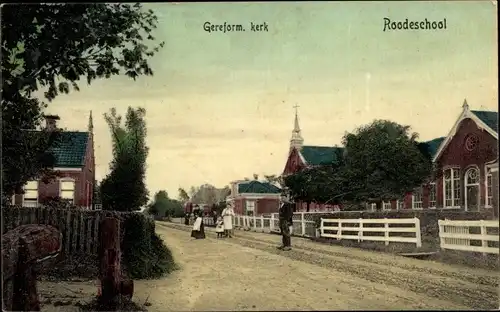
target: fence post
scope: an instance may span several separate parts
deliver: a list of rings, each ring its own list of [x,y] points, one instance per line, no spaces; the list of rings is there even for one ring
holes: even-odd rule
[[[444,239],[443,239],[441,234],[443,233],[444,235],[445,231],[445,228],[443,224],[442,225],[443,220],[438,220],[439,233],[438,233],[440,244],[440,248],[443,249],[445,244]]]
[[[422,247],[421,235],[421,231],[420,222],[419,218],[415,217],[415,221],[416,239],[416,246],[417,248]]]
[[[274,230],[274,215],[275,214],[271,213],[270,224],[270,229],[272,233]]]
[[[305,213],[303,212],[301,212],[301,226],[302,236],[305,236],[306,232],[305,219]]]
[[[359,219],[358,228],[359,226],[358,233],[358,242],[362,242],[363,240],[363,220],[364,219],[360,218]]]
[[[485,221],[484,220],[480,220],[480,224],[481,224],[480,228],[481,238],[481,245],[483,249],[486,249],[488,246],[488,241],[484,239],[487,234],[487,229],[485,225]],[[482,254],[484,257],[488,254],[486,252],[482,252]],[[470,229],[469,232],[470,234]]]
[[[342,223],[339,218],[338,221],[339,219],[338,223],[337,238],[337,240],[341,240],[342,231],[341,226],[342,228]]]
[[[262,215],[260,216],[261,222],[260,220],[261,224],[261,231],[264,232],[264,216]]]
[[[254,212],[253,217],[253,225],[254,231],[257,231],[256,221],[256,217]]]
[[[320,218],[320,237],[323,237],[324,233],[324,219],[322,218]]]
[[[384,218],[384,223],[385,221],[384,225],[385,233],[384,231],[385,243],[384,241],[385,246],[388,246],[389,244],[389,226],[388,219],[386,218]]]

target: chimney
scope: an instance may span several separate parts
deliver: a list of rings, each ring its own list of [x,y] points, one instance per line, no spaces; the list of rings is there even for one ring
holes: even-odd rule
[[[45,115],[46,127],[46,128],[48,131],[52,131],[57,129],[57,120],[60,120],[60,117],[56,115]]]

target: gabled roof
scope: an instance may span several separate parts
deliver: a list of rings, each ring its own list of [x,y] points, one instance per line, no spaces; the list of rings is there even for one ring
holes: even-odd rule
[[[419,148],[425,149],[429,154],[429,156],[434,157],[434,156],[437,152],[439,147],[441,144],[446,138],[447,137],[440,137],[429,141],[419,143]]]
[[[281,193],[281,189],[269,183],[254,180],[250,181],[240,182],[238,185],[238,193],[248,193],[269,194],[277,194]]]
[[[498,133],[498,112],[472,110],[471,112],[476,116],[484,123],[493,130],[497,133]]]
[[[472,119],[476,123],[478,127],[483,129],[493,136],[494,138],[498,140],[498,112],[469,110],[469,107],[466,100],[464,99],[463,110],[454,125],[451,129],[447,137],[442,141],[433,157],[434,162],[437,160],[456,133],[461,122],[466,119]]]
[[[53,148],[49,149],[53,154],[56,160],[55,167],[62,167],[77,168],[85,166],[84,165],[87,145],[90,133],[86,132],[66,131],[60,133],[59,139],[57,145]]]
[[[299,152],[306,165],[323,165],[330,164],[335,161],[337,161],[337,153],[343,153],[344,148],[340,147],[336,147],[314,146],[302,146]]]

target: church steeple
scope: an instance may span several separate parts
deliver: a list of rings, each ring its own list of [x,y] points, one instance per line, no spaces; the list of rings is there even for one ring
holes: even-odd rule
[[[297,108],[300,106],[296,105],[294,106],[295,110],[295,114],[294,127],[292,132],[292,136],[290,142],[290,149],[295,148],[300,149],[303,145],[304,140],[301,135],[301,130],[299,124],[298,116],[298,112]]]
[[[93,125],[92,110],[90,112],[88,123],[88,131],[89,133],[93,133]]]

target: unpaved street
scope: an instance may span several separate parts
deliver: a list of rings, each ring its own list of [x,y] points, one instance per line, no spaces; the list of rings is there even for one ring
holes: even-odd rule
[[[192,240],[184,227],[160,223],[156,230],[163,236],[182,267],[180,271],[162,281],[143,282],[146,288],[140,287],[137,292],[138,297],[148,296],[155,310],[289,310],[366,309],[446,309],[493,308],[497,302],[496,277],[491,271],[472,270],[464,274],[462,269],[435,263],[358,250],[350,257],[346,254],[334,254],[343,247],[326,246],[299,239],[293,241],[298,248],[290,252],[282,252],[275,249],[280,236],[237,231],[237,238],[216,240],[211,228],[207,230],[208,239],[202,240]],[[325,256],[318,252],[323,248],[331,249],[332,253]],[[183,230],[171,229],[172,226]]]
[[[181,269],[162,280],[136,281],[135,302],[142,303],[148,301],[152,304],[148,309],[152,311],[233,310],[288,310],[419,309],[489,309],[498,307],[496,272],[452,266],[439,263],[405,258],[392,255],[336,246],[330,246],[296,238],[292,240],[293,250],[288,252],[276,250],[280,237],[275,235],[236,231],[236,238],[216,240],[212,229],[207,229],[207,240],[195,240],[190,238],[190,228],[180,225],[159,222],[156,229],[172,250]],[[95,294],[95,285],[90,288]]]

